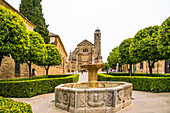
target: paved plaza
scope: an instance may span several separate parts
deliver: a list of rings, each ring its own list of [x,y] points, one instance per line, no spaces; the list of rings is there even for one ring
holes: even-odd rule
[[[117,112],[118,113],[170,113],[170,93],[157,93],[147,92],[137,91],[133,91],[132,96],[132,104],[129,106]],[[25,102],[31,104],[31,105],[33,112],[34,113],[69,113],[67,112],[57,108],[55,108],[55,100],[54,93],[48,93],[50,94],[46,94],[35,96],[31,98],[12,98],[13,100]],[[87,73],[83,73],[85,74],[80,74],[80,77],[78,82],[86,82],[88,78],[87,75]]]

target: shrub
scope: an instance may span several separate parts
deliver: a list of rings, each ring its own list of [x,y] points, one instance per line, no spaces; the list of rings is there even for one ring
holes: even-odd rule
[[[0,96],[0,113],[32,113],[32,109],[30,104],[18,101],[14,101],[14,100],[7,98],[9,99],[5,98],[4,98]]]
[[[107,73],[109,74],[105,73],[108,75],[119,76],[130,76],[130,73]],[[170,77],[170,74],[152,74],[152,77]],[[149,73],[133,73],[132,76],[149,76]]]
[[[98,73],[98,81],[121,81],[128,82],[133,84],[133,88],[134,90],[145,91],[163,92],[170,92],[170,77],[150,77],[140,76],[142,77],[138,76],[116,76],[108,75],[100,73],[99,75]]]
[[[46,74],[45,76],[39,76],[26,78],[20,78],[12,79],[0,80],[3,81],[16,81],[29,80],[40,79],[47,78]],[[73,74],[63,74],[61,75],[49,75],[48,78],[57,78],[70,76]]]
[[[73,75],[65,77],[55,78],[48,78],[38,79],[30,80],[14,81],[1,81],[0,84],[0,95],[6,97],[31,97],[40,94],[42,94],[54,92],[54,88],[59,85],[62,84],[66,83],[70,83],[77,82],[79,77],[78,73]]]
[[[48,75],[48,78],[56,78],[63,77],[67,77],[71,75],[74,75],[72,74],[63,74],[61,75]]]
[[[7,81],[18,81],[29,80],[40,79],[47,78],[47,76],[37,76],[35,77],[23,78],[19,78],[9,79],[1,80],[0,82],[1,82],[4,81],[2,82]]]

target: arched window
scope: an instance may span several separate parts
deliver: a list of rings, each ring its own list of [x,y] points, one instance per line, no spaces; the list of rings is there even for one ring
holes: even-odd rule
[[[88,52],[88,49],[84,48],[86,49],[83,49],[83,52]]]
[[[97,33],[97,37],[98,39],[98,35]]]

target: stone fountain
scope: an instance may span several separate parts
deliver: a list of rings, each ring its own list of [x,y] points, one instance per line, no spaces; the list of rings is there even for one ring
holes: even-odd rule
[[[131,104],[132,92],[132,84],[124,82],[98,82],[97,79],[97,70],[98,72],[99,68],[102,68],[106,65],[100,64],[91,64],[87,65],[82,65],[81,68],[86,68],[88,71],[88,82],[78,83],[74,83],[62,84],[56,87],[55,90],[55,106],[59,108],[67,111],[73,113],[114,113]]]

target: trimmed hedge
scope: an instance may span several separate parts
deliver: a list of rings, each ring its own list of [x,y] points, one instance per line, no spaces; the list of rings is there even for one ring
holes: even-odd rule
[[[0,113],[32,113],[32,109],[30,104],[24,102],[16,101],[13,100],[8,98],[4,98],[0,96]]]
[[[0,95],[6,97],[23,97],[21,98],[31,97],[36,95],[49,93],[54,92],[54,88],[59,85],[61,84],[68,83],[73,83],[78,81],[79,77],[78,73],[73,75],[65,77],[55,78],[47,78],[31,80],[14,81],[1,81],[0,84]]]
[[[74,74],[64,74],[60,75],[48,75],[48,78],[56,78],[63,77],[67,77],[72,75]]]
[[[130,73],[104,73],[107,75],[120,76],[130,76]],[[152,77],[170,77],[170,74],[152,74]],[[149,76],[149,73],[132,73],[132,76]]]
[[[99,75],[98,73],[98,81],[122,81],[126,82],[131,83],[133,84],[133,88],[134,90],[145,91],[163,92],[170,92],[170,77],[153,77],[137,76],[116,76],[108,75],[100,73]]]
[[[3,81],[18,81],[27,80],[31,80],[40,79],[47,78],[47,76],[45,75],[43,76],[39,76],[26,78],[21,78],[11,79],[1,80],[0,82]],[[48,78],[54,78],[65,77],[73,75],[74,74],[63,74],[61,75],[48,75]]]

